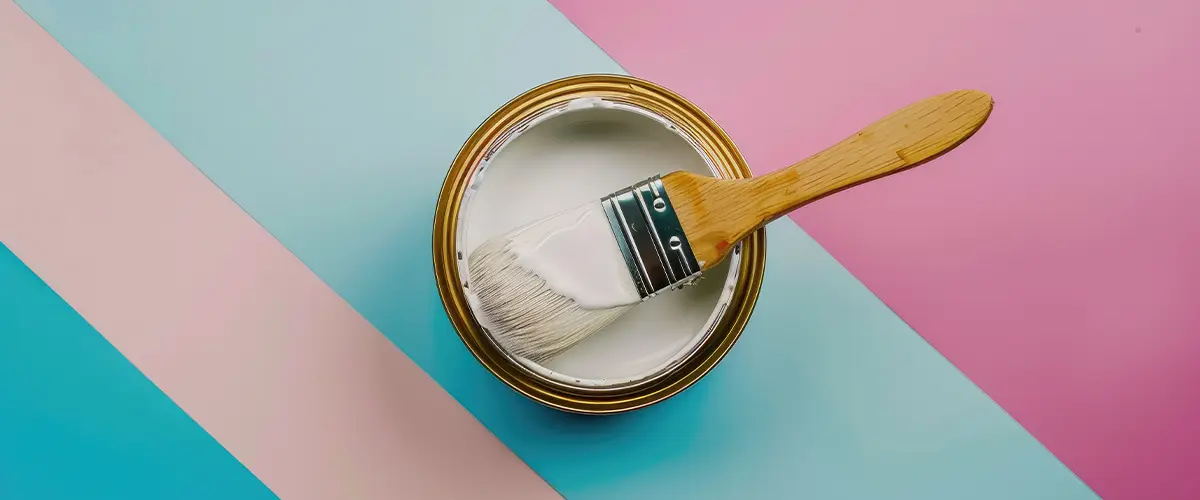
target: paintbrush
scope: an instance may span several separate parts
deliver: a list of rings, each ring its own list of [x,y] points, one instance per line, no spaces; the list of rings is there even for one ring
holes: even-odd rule
[[[992,110],[992,98],[984,92],[967,90],[945,93],[904,107],[829,148],[787,168],[763,176],[736,180],[720,179],[679,171],[641,182],[597,200],[520,227],[486,241],[469,256],[467,292],[477,319],[507,352],[537,362],[546,361],[598,331],[633,306],[660,293],[693,283],[702,273],[721,262],[736,243],[768,223],[809,202],[847,188],[921,164],[959,145],[983,125]]]

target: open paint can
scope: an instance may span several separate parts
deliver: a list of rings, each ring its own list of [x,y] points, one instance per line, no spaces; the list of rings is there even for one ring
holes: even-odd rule
[[[492,114],[469,138],[451,165],[440,194],[434,220],[433,253],[436,278],[442,302],[456,331],[470,352],[496,377],[525,396],[556,409],[585,414],[612,414],[640,408],[665,400],[694,384],[727,354],[743,330],[757,299],[765,263],[765,233],[761,230],[739,243],[726,261],[705,273],[698,284],[664,294],[639,304],[599,332],[551,360],[540,364],[506,353],[481,325],[466,296],[470,283],[469,255],[481,242],[520,225],[595,200],[655,175],[684,170],[729,179],[750,177],[751,171],[729,137],[702,110],[673,92],[649,82],[621,75],[583,75],[550,82],[520,95]]]

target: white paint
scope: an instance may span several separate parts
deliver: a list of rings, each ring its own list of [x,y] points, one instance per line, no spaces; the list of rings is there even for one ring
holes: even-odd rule
[[[647,178],[680,170],[715,175],[706,156],[675,125],[644,109],[586,97],[547,112],[527,124],[527,130],[512,137],[477,168],[461,203],[456,249],[460,254],[460,274],[468,284],[471,278],[466,256],[489,238],[525,224],[576,207]],[[603,329],[543,366],[519,359],[526,368],[548,379],[578,387],[607,388],[643,383],[661,375],[688,357],[710,334],[723,315],[735,282],[740,254],[735,254],[717,267],[706,272],[699,284],[640,303]]]
[[[510,233],[510,249],[517,257],[518,265],[544,280],[549,288],[560,295],[572,299],[580,308],[593,310],[606,309],[635,304],[641,299],[601,205],[598,200],[559,213]]]
[[[575,99],[567,103],[566,111],[574,111],[589,108],[613,108],[613,103],[598,97],[583,97]]]

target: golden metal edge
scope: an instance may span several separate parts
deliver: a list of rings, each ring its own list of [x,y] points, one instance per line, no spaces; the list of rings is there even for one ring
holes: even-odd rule
[[[474,166],[494,142],[516,123],[538,110],[579,97],[609,94],[627,99],[669,118],[697,140],[724,174],[736,178],[751,177],[750,169],[731,139],[707,114],[678,94],[651,82],[624,75],[588,74],[554,80],[529,90],[507,102],[484,121],[463,144],[451,165],[442,185],[434,215],[433,245],[434,271],[441,302],[460,339],[476,359],[490,372],[513,390],[545,406],[572,413],[598,415],[628,412],[662,402],[695,384],[721,361],[740,337],[755,306],[765,270],[765,230],[760,230],[743,241],[741,267],[733,298],[712,336],[672,373],[655,384],[640,386],[631,391],[602,394],[565,390],[529,374],[523,367],[516,366],[489,340],[470,312],[460,284],[455,247],[459,204]]]

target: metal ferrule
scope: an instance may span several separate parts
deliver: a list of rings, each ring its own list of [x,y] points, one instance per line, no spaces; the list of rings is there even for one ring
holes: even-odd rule
[[[655,176],[645,181],[638,183],[610,195],[600,200],[634,282],[643,300],[649,298],[666,289],[677,289],[694,281],[700,274],[701,270],[659,176]]]

